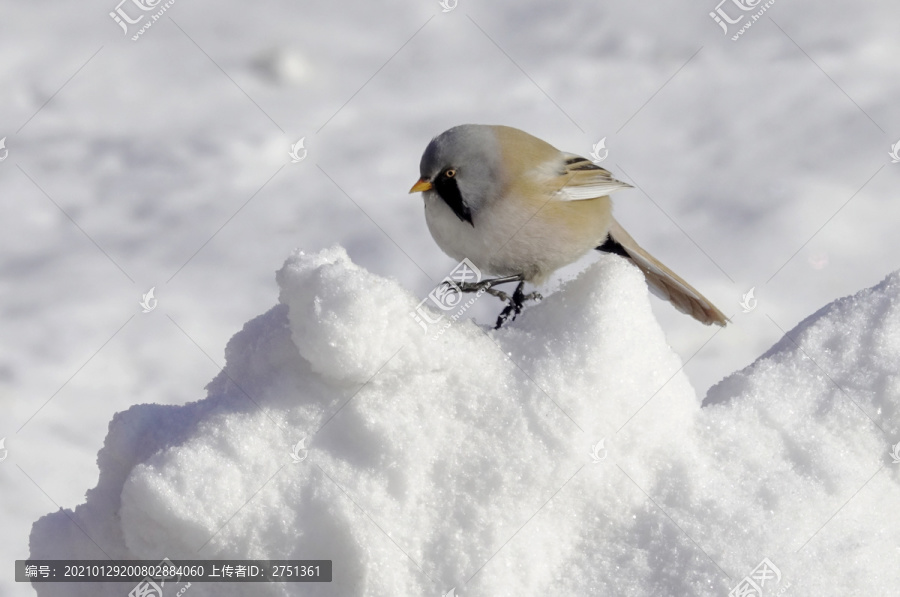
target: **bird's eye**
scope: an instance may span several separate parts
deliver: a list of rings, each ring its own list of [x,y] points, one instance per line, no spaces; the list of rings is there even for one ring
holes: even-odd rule
[[[457,172],[456,170],[451,168],[451,169],[446,170],[444,174],[448,178],[452,178],[456,176]]]

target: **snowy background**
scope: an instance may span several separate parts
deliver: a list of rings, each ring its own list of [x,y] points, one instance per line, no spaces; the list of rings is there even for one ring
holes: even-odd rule
[[[721,332],[703,327],[655,299],[651,306],[700,401],[710,386],[753,361],[805,317],[837,298],[876,284],[898,267],[898,169],[887,153],[900,136],[900,44],[895,31],[900,8],[886,0],[848,7],[846,3],[779,1],[735,43],[707,16],[716,3],[462,3],[445,14],[437,2],[176,3],[135,42],[108,17],[116,3],[89,1],[74,8],[60,2],[0,4],[0,135],[9,153],[0,164],[3,332],[0,336],[0,434],[8,451],[0,466],[2,595],[34,595],[32,588],[11,582],[11,561],[27,557],[31,524],[50,511],[78,506],[98,479],[97,455],[114,414],[140,403],[179,405],[204,397],[204,386],[221,370],[226,342],[244,323],[275,305],[279,291],[274,275],[295,246],[311,252],[340,243],[357,264],[422,298],[454,265],[434,244],[424,224],[420,198],[405,193],[418,176],[418,159],[431,136],[463,121],[517,126],[565,150],[585,154],[604,136],[611,153],[603,165],[638,188],[615,195],[616,216],[636,239],[719,305],[735,323]],[[137,301],[154,286],[159,308],[144,315]],[[287,150],[305,136],[307,159],[292,164]],[[492,322],[498,307],[482,299],[476,313],[480,321]],[[759,307],[745,315],[738,302],[753,287]],[[864,480],[830,488],[847,500]],[[600,258],[592,255],[563,278]]]

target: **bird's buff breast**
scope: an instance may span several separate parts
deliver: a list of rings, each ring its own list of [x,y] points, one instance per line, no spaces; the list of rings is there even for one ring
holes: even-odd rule
[[[433,192],[423,193],[426,222],[432,236],[442,251],[452,258],[461,261],[466,257],[484,272],[486,268],[486,258],[489,253],[481,236],[468,222],[461,221],[446,204]]]
[[[460,261],[466,257],[484,274],[499,276],[523,274],[527,281],[540,285],[554,270],[573,262],[590,250],[602,243],[606,236],[611,218],[611,207],[608,197],[576,202],[551,202],[533,206],[530,202],[501,200],[495,202],[473,215],[474,226],[459,219],[435,193],[429,192],[424,195],[426,221],[429,229],[438,246],[449,256]]]

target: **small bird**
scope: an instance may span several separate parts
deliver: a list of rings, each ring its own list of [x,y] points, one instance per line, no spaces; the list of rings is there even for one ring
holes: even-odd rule
[[[465,124],[451,128],[431,140],[420,161],[420,178],[409,191],[423,193],[426,223],[438,246],[449,256],[460,261],[467,257],[481,271],[499,277],[460,285],[464,292],[485,291],[509,303],[497,319],[496,329],[521,312],[524,302],[541,298],[538,293],[524,294],[524,282],[539,286],[556,270],[573,262],[593,249],[627,258],[643,272],[652,291],[704,324],[725,325],[728,320],[708,299],[638,245],[613,217],[609,193],[632,186],[615,179],[609,171],[578,155],[560,151],[544,141],[518,129],[506,126]],[[493,286],[512,282],[519,282],[511,297]]]

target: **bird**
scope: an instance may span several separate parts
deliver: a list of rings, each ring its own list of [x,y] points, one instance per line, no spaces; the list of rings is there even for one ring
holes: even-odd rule
[[[613,216],[610,194],[633,186],[614,178],[612,173],[582,156],[561,151],[550,144],[517,128],[499,125],[463,124],[449,129],[430,140],[421,158],[418,179],[409,192],[422,193],[426,224],[438,247],[452,259],[467,259],[481,271],[497,277],[458,285],[463,292],[486,291],[508,303],[496,322],[495,329],[516,318],[528,300],[541,300],[539,292],[523,293],[526,282],[538,287],[555,271],[593,250],[614,254],[630,261],[643,273],[651,291],[703,324],[725,326],[729,319],[703,295],[639,245]],[[518,281],[512,296],[493,287]]]

